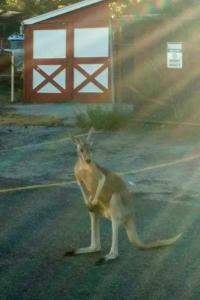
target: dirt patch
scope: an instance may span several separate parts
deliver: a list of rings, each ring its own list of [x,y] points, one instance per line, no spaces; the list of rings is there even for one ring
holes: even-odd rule
[[[50,126],[54,127],[55,126],[59,126],[63,125],[63,119],[61,118],[45,116],[27,116],[14,113],[7,112],[3,114],[0,119],[0,125],[22,125],[26,126],[30,125],[35,126]]]

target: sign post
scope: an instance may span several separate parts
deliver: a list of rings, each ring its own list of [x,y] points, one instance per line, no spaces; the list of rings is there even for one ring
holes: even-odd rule
[[[15,58],[13,53],[12,52],[11,59],[11,103],[15,102],[14,101],[14,93],[15,77]]]

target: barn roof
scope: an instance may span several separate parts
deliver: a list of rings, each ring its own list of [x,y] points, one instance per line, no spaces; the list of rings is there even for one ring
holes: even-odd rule
[[[51,18],[59,16],[63,14],[69,13],[76,10],[101,2],[106,1],[104,0],[84,0],[74,4],[58,9],[52,11],[38,16],[27,19],[22,22],[23,25],[29,25],[41,22]]]

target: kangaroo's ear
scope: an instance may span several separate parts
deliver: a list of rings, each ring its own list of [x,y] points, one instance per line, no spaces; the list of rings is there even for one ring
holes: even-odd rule
[[[88,133],[88,134],[86,139],[89,143],[92,135],[95,131],[94,127],[91,127]]]

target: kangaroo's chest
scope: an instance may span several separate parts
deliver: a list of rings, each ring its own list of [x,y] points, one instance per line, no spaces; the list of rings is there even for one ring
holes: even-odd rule
[[[83,183],[85,187],[90,194],[94,194],[97,188],[98,184],[98,179],[99,181],[98,175],[94,167],[95,166],[84,166],[77,164],[75,168],[75,175],[79,182]]]

